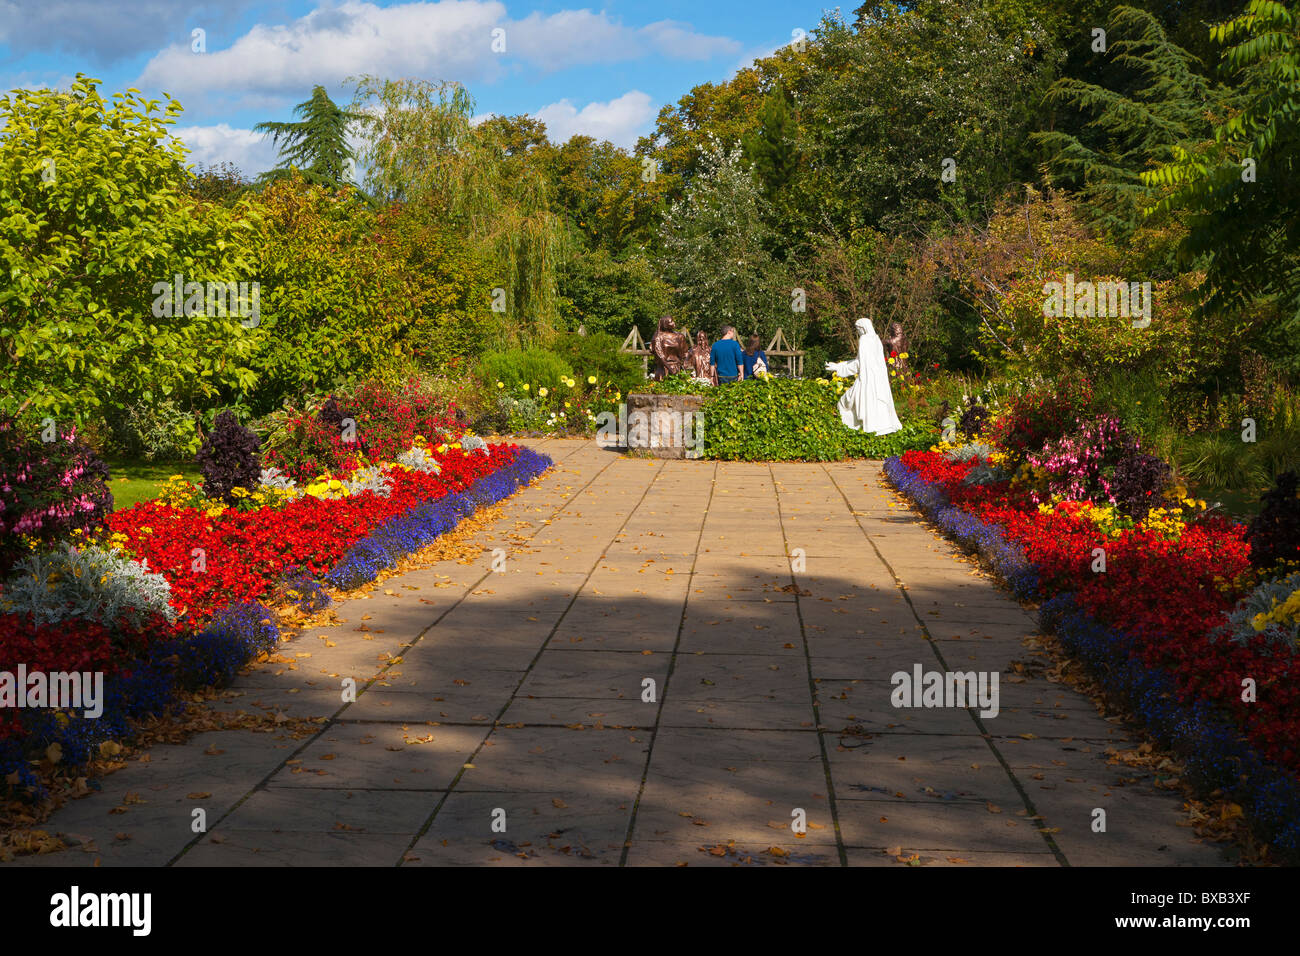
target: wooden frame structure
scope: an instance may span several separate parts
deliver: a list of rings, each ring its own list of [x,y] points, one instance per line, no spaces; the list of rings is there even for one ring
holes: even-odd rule
[[[639,332],[638,327],[634,326],[619,350],[622,353],[637,355],[641,357],[644,375],[649,378],[648,360],[651,354],[651,350],[647,348]]]
[[[783,329],[779,327],[765,351],[770,360],[776,358],[785,359],[787,373],[793,378],[802,378],[804,373],[804,361],[805,351],[792,349],[784,335]],[[648,360],[652,353],[643,340],[638,328],[634,326],[618,350],[623,353],[641,356],[643,371],[649,378]],[[689,330],[683,329],[683,332],[689,336]]]
[[[802,378],[804,373],[804,361],[805,351],[792,349],[785,338],[783,330],[779,327],[765,351],[769,358],[785,358],[788,375],[794,378]]]

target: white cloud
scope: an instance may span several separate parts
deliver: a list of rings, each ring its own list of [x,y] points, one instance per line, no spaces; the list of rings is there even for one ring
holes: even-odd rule
[[[257,25],[226,48],[195,55],[187,44],[169,47],[151,58],[136,84],[159,87],[176,94],[224,90],[298,95],[317,84],[335,86],[351,75],[378,73],[390,76],[441,74],[442,79],[483,78],[499,68],[496,55],[490,52],[491,27],[505,16],[502,3],[452,0],[436,3],[412,3],[384,8],[351,0],[335,8],[319,8],[287,25]]]
[[[504,4],[495,0],[446,0],[406,3],[382,8],[362,0],[347,0],[335,7],[321,7],[290,23],[279,25],[258,24],[223,50],[209,46],[207,53],[193,54],[188,43],[179,43],[158,52],[145,67],[135,85],[158,88],[179,96],[224,90],[248,93],[299,95],[316,84],[336,86],[349,76],[368,73],[390,76],[418,76],[469,83],[491,79],[521,62],[547,72],[585,64],[627,61],[655,55],[681,60],[736,55],[742,46],[733,39],[696,34],[688,24],[665,20],[643,27],[627,27],[603,13],[571,9],[548,15],[533,13],[518,21],[510,21]],[[494,28],[504,28],[505,53],[492,52]]]
[[[541,108],[534,115],[546,124],[548,139],[559,144],[576,134],[591,136],[597,140],[608,140],[616,145],[631,149],[638,136],[646,133],[657,112],[656,104],[647,93],[634,90],[607,102],[591,102],[579,110],[567,98]]]
[[[278,151],[269,138],[248,129],[233,128],[226,123],[208,126],[173,127],[172,136],[183,142],[191,151],[187,159],[190,164],[209,166],[231,162],[250,179],[276,165]]]
[[[619,62],[636,59],[653,54],[672,59],[704,60],[723,55],[733,55],[741,49],[740,42],[727,38],[697,34],[690,25],[674,21],[659,21],[640,28],[630,28],[613,21],[603,12],[597,14],[587,10],[562,11],[548,16],[535,13],[506,27],[507,52],[517,54],[534,66],[553,71],[577,65]]]
[[[252,0],[0,0],[0,41],[14,57],[33,51],[63,50],[109,62],[157,48],[159,44],[183,36],[188,45],[190,26],[199,26],[211,29],[223,26]]]

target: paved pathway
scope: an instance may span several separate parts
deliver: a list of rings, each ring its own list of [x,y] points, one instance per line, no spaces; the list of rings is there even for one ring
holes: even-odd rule
[[[1043,678],[1033,619],[881,488],[879,463],[757,464],[627,459],[580,440],[531,442],[557,459],[557,469],[505,505],[507,517],[482,535],[483,557],[472,566],[449,562],[395,577],[371,594],[339,605],[339,627],[309,630],[282,652],[300,665],[264,665],[241,678],[229,694],[239,705],[331,719],[310,740],[236,730],[203,734],[102,779],[103,792],[66,805],[46,827],[93,840],[94,853],[75,848],[11,865],[530,865],[1215,865],[1222,854],[1181,824],[1180,799],[1105,753],[1138,744],[1083,697]],[[890,676],[919,664],[925,670],[999,672],[1001,713],[989,718],[967,708],[895,709]],[[355,703],[342,705],[339,682],[352,675],[363,689]],[[504,572],[492,572],[492,548],[508,549]],[[191,832],[195,807],[207,813],[207,833]],[[1106,833],[1092,832],[1095,809],[1106,811]]]

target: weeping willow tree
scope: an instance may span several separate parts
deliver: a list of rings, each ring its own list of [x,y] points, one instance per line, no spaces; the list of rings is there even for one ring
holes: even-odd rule
[[[360,157],[365,167],[365,186],[378,201],[427,203],[442,217],[483,249],[494,263],[505,298],[498,329],[500,344],[530,344],[546,342],[554,333],[558,319],[557,271],[570,253],[569,236],[563,220],[551,211],[547,183],[540,170],[528,164],[507,164],[506,146],[491,124],[474,125],[474,101],[464,87],[456,83],[419,80],[390,80],[367,76],[359,78],[351,111],[359,115]]]

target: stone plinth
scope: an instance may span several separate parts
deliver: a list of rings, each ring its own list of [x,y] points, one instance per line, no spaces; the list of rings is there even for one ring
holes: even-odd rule
[[[648,452],[653,458],[699,458],[703,448],[703,395],[688,395],[639,393],[627,395],[625,433],[628,450]]]

